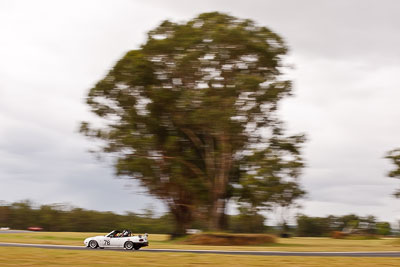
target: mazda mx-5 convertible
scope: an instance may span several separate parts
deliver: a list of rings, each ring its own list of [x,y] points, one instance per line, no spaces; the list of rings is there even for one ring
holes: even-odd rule
[[[93,249],[100,248],[124,248],[128,250],[132,250],[133,249],[137,250],[144,246],[148,246],[148,234],[140,235],[132,235],[131,231],[127,230],[120,231],[114,230],[108,234],[104,236],[97,236],[86,238],[84,241],[85,246]]]

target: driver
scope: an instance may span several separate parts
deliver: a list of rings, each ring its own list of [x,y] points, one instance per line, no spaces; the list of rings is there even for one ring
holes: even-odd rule
[[[124,229],[121,236],[124,237],[128,237],[129,235],[129,231],[125,229],[125,231]]]
[[[119,237],[121,233],[118,231],[116,231],[113,236],[114,237]]]

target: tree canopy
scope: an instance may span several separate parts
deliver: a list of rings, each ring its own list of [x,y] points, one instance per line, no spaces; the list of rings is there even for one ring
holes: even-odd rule
[[[388,173],[388,176],[392,178],[400,178],[400,149],[398,148],[399,149],[395,149],[387,153],[386,158],[390,160],[395,165],[395,169],[394,169]],[[394,194],[395,197],[400,198],[400,189],[398,189]]]
[[[220,229],[224,224],[224,216],[228,199],[256,210],[269,207],[271,203],[290,204],[305,193],[299,186],[297,179],[304,164],[299,151],[304,140],[304,135],[286,136],[277,112],[279,100],[291,95],[292,83],[284,77],[284,67],[282,60],[288,50],[281,37],[266,27],[257,26],[253,21],[240,19],[224,14],[214,12],[201,14],[196,18],[185,23],[162,22],[157,28],[149,32],[147,42],[138,49],[130,51],[112,68],[108,74],[89,91],[87,103],[95,114],[104,119],[104,126],[97,128],[84,121],[81,126],[81,131],[88,136],[103,140],[102,152],[113,153],[116,157],[115,167],[117,175],[127,176],[138,180],[147,188],[149,193],[165,201],[177,222],[177,232],[182,232],[189,226],[195,216],[205,218],[209,223],[210,229]]]

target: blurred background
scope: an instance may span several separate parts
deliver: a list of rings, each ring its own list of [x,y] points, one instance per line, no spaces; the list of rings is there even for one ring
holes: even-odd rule
[[[280,99],[276,114],[282,122],[288,136],[305,133],[307,141],[302,145],[301,154],[304,167],[298,181],[307,193],[290,212],[274,209],[265,209],[253,214],[232,201],[225,208],[229,223],[224,230],[235,232],[274,232],[276,227],[288,224],[286,231],[302,235],[321,236],[336,230],[357,229],[372,233],[393,234],[386,222],[397,228],[400,214],[398,202],[392,195],[400,183],[386,176],[393,167],[385,157],[387,152],[399,146],[400,125],[396,121],[400,114],[398,104],[400,83],[397,74],[400,69],[398,1],[289,1],[199,1],[186,5],[182,1],[0,1],[1,60],[0,65],[0,198],[0,227],[23,229],[34,226],[50,231],[107,231],[111,228],[133,226],[136,232],[172,233],[174,221],[167,202],[152,196],[144,185],[125,176],[117,178],[113,166],[113,158],[106,155],[99,160],[87,150],[97,149],[102,143],[88,139],[78,132],[82,121],[99,122],[86,103],[90,89],[103,79],[121,58],[130,50],[137,49],[147,41],[147,33],[159,26],[162,21],[167,20],[177,23],[185,23],[202,13],[217,11],[239,18],[254,20],[257,25],[266,27],[282,37],[289,50],[281,59],[282,66],[294,66],[281,73],[284,78],[293,81],[292,96]],[[208,230],[208,224],[200,219],[189,227]],[[99,226],[98,220],[106,222]]]

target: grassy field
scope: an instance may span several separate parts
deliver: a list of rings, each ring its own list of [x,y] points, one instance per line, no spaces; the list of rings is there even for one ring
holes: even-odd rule
[[[352,267],[387,266],[400,266],[400,258],[371,258],[333,257],[293,257],[233,255],[224,255],[181,253],[155,253],[129,251],[119,252],[107,250],[86,250],[82,251],[66,250],[56,250],[32,248],[0,247],[0,266],[129,266],[134,264],[141,266],[227,266],[231,267],[238,266],[278,266],[282,267],[291,266],[299,267],[318,266],[343,266],[352,265]],[[171,242],[168,235],[149,235],[150,248],[200,249],[250,250],[289,251],[400,251],[400,241],[395,239],[355,240],[342,240],[326,238],[301,238],[279,239],[277,244],[261,246],[198,246],[180,244],[179,240]],[[47,232],[34,232],[30,233],[8,234],[0,234],[0,242],[50,244],[83,245],[82,240],[89,236],[99,235],[99,233],[69,233]]]
[[[300,238],[278,239],[277,244],[269,244],[254,246],[212,246],[190,245],[182,244],[178,241],[169,241],[169,235],[156,235],[149,234],[149,240],[150,244],[149,248],[193,249],[213,249],[236,250],[271,251],[400,251],[400,243],[399,239],[393,239],[353,240],[324,238]],[[101,234],[97,233],[57,232],[32,232],[30,233],[6,234],[0,234],[0,242],[44,244],[76,245],[83,246],[83,240],[87,237]]]
[[[400,259],[396,258],[362,258],[340,257],[291,257],[228,255],[210,255],[186,253],[159,253],[155,254],[151,253],[130,251],[128,252],[119,252],[103,250],[91,251],[93,250],[84,251],[54,250],[31,248],[20,248],[0,247],[0,266],[106,266],[202,266],[227,266],[231,267],[240,266],[264,266],[295,267],[302,267],[341,266],[364,267],[387,266],[399,267]]]
[[[88,237],[93,236],[107,234],[105,233],[92,233],[70,232],[28,232],[24,233],[10,233],[0,234],[0,242],[28,243],[37,244],[48,244],[71,245],[83,245],[83,240]],[[169,235],[162,235],[158,234],[156,235],[151,235],[151,241],[157,243],[161,242],[165,242],[169,239]]]

